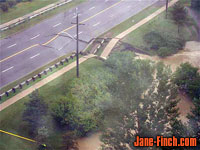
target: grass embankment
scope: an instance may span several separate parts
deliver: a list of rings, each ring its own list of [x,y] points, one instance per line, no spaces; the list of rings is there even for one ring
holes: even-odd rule
[[[160,5],[155,4],[151,6],[150,6],[137,14],[131,17],[125,21],[118,25],[114,27],[113,28],[102,35],[101,36],[101,37],[105,36],[111,38],[113,38],[119,34],[132,26],[148,16],[149,15],[156,11],[157,10],[162,6]]]
[[[24,103],[28,101],[29,97],[27,96],[13,105],[12,105],[4,110],[0,113],[0,129],[12,132],[26,137],[30,137],[27,133],[27,129],[26,128],[22,126],[22,114],[25,108]],[[76,75],[75,68],[68,72],[39,89],[39,91],[40,95],[44,97],[45,102],[49,105],[54,101],[56,97],[60,95],[64,95],[66,92],[65,86],[69,82],[74,79],[75,75]],[[22,140],[15,137],[14,137],[0,133],[0,149],[3,150],[25,150],[27,149],[32,150],[36,150],[36,145],[27,141]],[[47,118],[49,118],[48,121],[48,128],[51,133],[50,132],[51,135],[49,139],[49,143],[55,148],[61,140],[61,135],[60,137],[62,131],[55,127],[52,119],[50,114],[48,114]],[[80,65],[80,72],[85,72],[89,73],[93,72],[99,68],[103,68],[103,62],[99,60],[95,59],[92,58]],[[82,80],[82,77],[80,73],[80,79],[78,80]]]
[[[52,17],[59,13],[69,10],[71,8],[76,6],[77,5],[78,5],[83,2],[88,1],[86,0],[76,0],[74,1],[73,1],[65,5],[59,7],[55,9],[45,13],[42,15],[36,17],[32,19],[31,20],[21,24],[8,30],[6,30],[2,32],[1,33],[1,38],[4,38],[9,36],[18,32],[26,29],[44,20]]]
[[[11,8],[9,8],[8,12],[2,12],[2,10],[0,10],[1,16],[1,18],[0,23],[2,24],[6,22],[10,21],[19,17],[21,17],[32,12],[48,5],[59,1],[60,0],[34,0],[31,2],[24,2],[16,3],[18,4]]]
[[[132,32],[122,40],[122,42],[127,43],[135,48],[141,49],[141,50],[145,51],[151,55],[158,55],[163,57],[171,55],[178,52],[184,44],[186,41],[190,41],[197,40],[198,36],[198,33],[194,22],[191,18],[191,25],[186,24],[182,27],[181,28],[179,34],[178,32],[178,28],[176,24],[170,19],[170,10],[173,8],[170,8],[168,13],[168,17],[166,20],[165,13],[166,12],[164,12],[153,19],[136,30]],[[158,50],[159,46],[164,47],[165,47],[162,52]],[[181,3],[188,6],[188,1],[181,1]],[[124,47],[123,43],[118,49],[120,50],[124,48]],[[167,53],[163,52],[166,47]],[[152,45],[149,45],[151,44],[146,41],[150,41]],[[153,46],[155,47],[156,45],[156,49],[152,48]],[[161,45],[166,45],[164,46]]]

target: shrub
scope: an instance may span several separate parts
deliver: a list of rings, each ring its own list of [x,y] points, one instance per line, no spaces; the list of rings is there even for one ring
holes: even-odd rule
[[[193,98],[200,98],[200,75],[198,71],[198,68],[193,67],[193,66],[188,63],[183,63],[185,64],[181,64],[180,67],[179,66],[174,74],[173,82],[179,87],[179,89],[184,91],[190,96]]]
[[[9,8],[9,7],[8,3],[4,2],[6,3],[3,3],[0,5],[1,9],[3,12],[7,12]]]
[[[150,33],[145,34],[143,38],[146,43],[148,44],[148,48],[147,49],[157,50],[157,52],[158,56],[163,57],[165,57],[174,54],[179,50],[183,49],[185,42],[185,41],[179,38],[177,38],[167,34],[162,34],[155,31],[148,32]]]
[[[158,56],[163,57],[169,56],[173,53],[172,50],[166,47],[162,47],[158,49],[160,50],[157,51]]]
[[[6,3],[8,3],[9,7],[14,7],[12,6],[16,5],[16,1],[14,0],[10,0]]]
[[[166,39],[167,47],[173,49],[175,54],[175,51],[176,53],[178,49],[179,50],[183,49],[184,45],[185,45],[185,41],[179,38],[169,37],[171,36],[166,36],[165,39]]]
[[[150,32],[146,34],[145,34],[143,38],[146,43],[149,44],[150,48],[154,50],[158,50],[161,46],[162,47],[166,46],[166,42],[165,40],[161,35],[161,34],[154,31],[152,31]]]

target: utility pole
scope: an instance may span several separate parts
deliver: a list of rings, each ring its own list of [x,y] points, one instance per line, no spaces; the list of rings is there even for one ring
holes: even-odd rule
[[[77,63],[76,72],[77,78],[79,78],[79,25],[83,25],[85,24],[80,24],[79,21],[79,17],[78,8],[76,8],[76,23],[72,23],[72,24],[76,24],[76,34],[77,32],[76,37],[76,65]]]
[[[168,12],[168,0],[166,0],[166,18],[167,20]]]

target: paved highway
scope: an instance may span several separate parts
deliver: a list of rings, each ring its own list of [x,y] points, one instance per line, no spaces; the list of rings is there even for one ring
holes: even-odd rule
[[[76,37],[76,30],[75,25],[71,24],[71,22],[75,22],[75,8],[73,8],[68,11],[61,13],[34,26],[28,29],[10,37],[5,39],[0,40],[1,47],[0,52],[0,88],[16,80],[21,78],[36,69],[44,65],[61,56],[71,52],[75,50],[76,46],[76,41],[72,38],[65,36],[69,36]],[[91,0],[78,6],[78,10],[80,14],[79,17],[80,22],[86,24],[80,26],[79,33],[79,38],[85,41],[89,41],[93,38],[97,37],[110,29],[154,3],[159,0]],[[84,42],[80,42],[80,50],[83,50],[88,44]]]

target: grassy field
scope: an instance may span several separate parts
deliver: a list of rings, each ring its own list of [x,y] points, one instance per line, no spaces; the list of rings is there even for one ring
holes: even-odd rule
[[[9,8],[8,12],[2,12],[2,10],[0,10],[1,16],[1,18],[0,23],[2,24],[11,20],[15,19],[19,17],[21,17],[32,12],[48,5],[59,1],[60,0],[34,0],[31,2],[23,2],[19,3],[13,7],[11,8]]]
[[[154,12],[160,8],[160,6],[155,5],[151,5],[153,6],[150,6],[139,13],[131,17],[125,21],[118,25],[113,28],[102,35],[101,36],[101,37],[105,36],[111,38],[113,38],[122,32],[129,28],[143,19]]]
[[[27,96],[13,105],[4,110],[0,113],[0,129],[8,131],[19,134],[20,135],[31,138],[27,134],[27,129],[22,126],[22,114],[25,107],[24,108],[24,103],[28,101],[29,97]],[[64,86],[75,77],[75,69],[72,69],[72,70],[68,72],[39,89],[39,93],[43,96],[46,102],[47,102],[49,106],[55,98],[56,96],[65,94]],[[3,150],[28,150],[26,149],[32,150],[36,150],[36,147],[34,143],[29,143],[31,142],[26,141],[0,133],[0,149]],[[89,73],[103,66],[103,62],[99,60],[95,59],[92,58],[80,65],[80,81],[81,79],[81,72],[85,72]],[[51,136],[48,143],[51,143],[55,148],[61,138],[60,134],[62,133],[59,129],[55,128],[54,123],[50,115],[46,116],[49,117],[48,122],[49,128],[51,132]],[[63,134],[65,132],[63,131],[62,131]]]
[[[142,26],[136,30],[131,33],[123,39],[123,42],[129,43],[135,47],[142,49],[144,49],[148,46],[143,39],[144,35],[152,31],[158,32],[164,34],[162,35],[166,34],[172,37],[185,39],[183,40],[188,41],[196,40],[197,38],[197,32],[195,28],[191,26],[185,26],[181,28],[180,34],[178,34],[178,29],[177,25],[175,25],[171,19],[166,19],[165,17],[165,13],[162,13],[162,14],[158,16],[146,24]],[[150,51],[151,54],[155,54],[155,52],[154,51]]]
[[[20,31],[22,31],[44,20],[52,17],[59,13],[66,11],[73,7],[74,7],[79,4],[88,0],[76,0],[74,1],[73,1],[65,5],[59,7],[44,14],[36,17],[32,19],[31,20],[21,24],[8,30],[6,30],[2,32],[1,33],[1,38],[4,38],[16,33]]]

